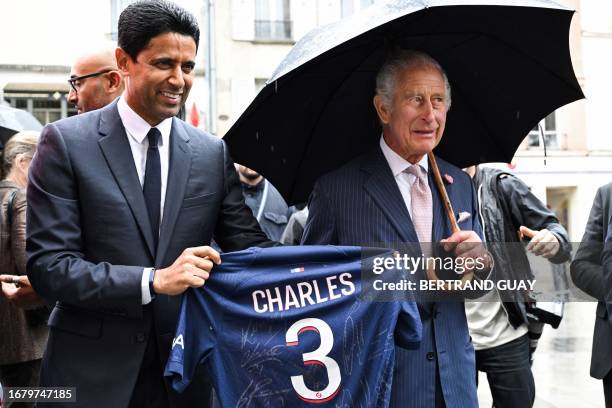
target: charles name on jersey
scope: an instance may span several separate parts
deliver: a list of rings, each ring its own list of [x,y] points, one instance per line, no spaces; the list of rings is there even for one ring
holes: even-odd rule
[[[342,274],[329,276],[324,279],[298,282],[266,289],[256,290],[252,292],[253,307],[256,313],[269,313],[280,312],[295,308],[301,308],[307,306],[331,301],[355,293],[355,285],[353,282],[353,277],[351,273],[340,273]]]

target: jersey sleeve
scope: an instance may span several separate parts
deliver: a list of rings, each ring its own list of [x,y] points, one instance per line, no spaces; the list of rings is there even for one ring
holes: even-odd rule
[[[165,368],[164,376],[171,377],[173,388],[178,392],[182,392],[191,382],[198,365],[205,363],[213,350],[216,343],[216,338],[213,324],[203,301],[202,297],[207,295],[204,290],[190,289],[184,295],[181,304],[178,323],[169,358]]]
[[[399,346],[406,349],[414,349],[418,348],[422,337],[422,324],[417,306],[415,302],[404,301],[399,303],[400,307],[394,334],[395,343]]]

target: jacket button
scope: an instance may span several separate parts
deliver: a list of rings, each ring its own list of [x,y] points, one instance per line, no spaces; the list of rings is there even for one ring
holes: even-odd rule
[[[137,333],[135,337],[136,341],[137,342],[141,343],[145,341],[145,334],[143,333]]]
[[[427,360],[431,361],[434,360],[435,356],[436,355],[432,352],[428,352],[426,355]]]

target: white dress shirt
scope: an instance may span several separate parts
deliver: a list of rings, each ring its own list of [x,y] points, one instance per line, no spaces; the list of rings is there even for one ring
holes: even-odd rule
[[[410,216],[412,217],[411,200],[411,187],[416,180],[416,176],[405,171],[413,165],[399,155],[389,147],[383,137],[381,136],[379,143],[384,156],[391,170],[402,196]],[[428,159],[426,154],[416,165],[420,165],[424,169],[427,174],[428,171]]]
[[[142,188],[144,182],[147,154],[149,144],[147,136],[151,126],[130,107],[122,95],[117,104],[118,112],[126,132],[140,183]],[[172,124],[172,118],[167,118],[155,126],[161,133],[161,138],[158,143],[158,148],[160,157],[161,177],[160,225],[163,217],[168,174],[169,168],[169,155],[170,135]],[[145,268],[143,274],[141,282],[142,304],[148,304],[151,300],[151,294],[149,290],[149,277],[153,268]]]

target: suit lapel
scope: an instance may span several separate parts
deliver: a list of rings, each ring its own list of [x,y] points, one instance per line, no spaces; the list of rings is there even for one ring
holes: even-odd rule
[[[364,188],[373,200],[383,212],[391,225],[395,228],[400,238],[404,242],[418,242],[418,238],[412,221],[396,182],[383,154],[377,145],[374,154],[366,156],[362,165],[362,170],[369,174],[364,184]]]
[[[154,242],[145,202],[128,139],[118,113],[116,101],[103,110],[100,121],[99,132],[102,136],[98,142],[109,167],[129,206],[153,259],[155,253]]]
[[[177,119],[173,119],[170,137],[170,147],[169,168],[163,217],[161,226],[159,244],[156,259],[156,264],[164,259],[179,213],[182,204],[191,165],[191,151],[188,144],[189,137],[183,128],[178,122]]]

